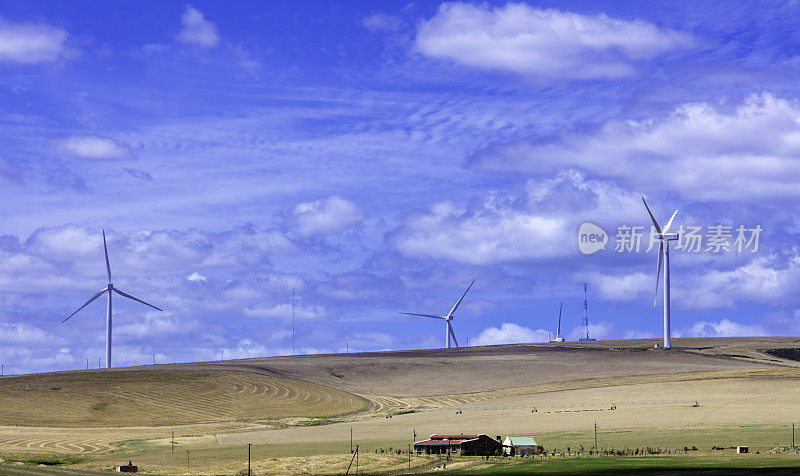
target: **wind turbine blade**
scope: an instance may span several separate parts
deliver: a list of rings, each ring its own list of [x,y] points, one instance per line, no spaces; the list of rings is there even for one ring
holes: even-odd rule
[[[678,210],[676,210],[668,222],[665,226],[662,232],[666,234],[670,228],[673,221],[678,212]]]
[[[105,259],[107,268],[107,272],[108,282],[111,283],[111,275],[110,266],[107,249],[106,240],[105,234],[103,229],[103,238],[105,255]]]
[[[445,317],[451,317],[455,312],[467,293],[475,282],[475,278],[473,280],[466,290],[451,310]]]
[[[146,305],[159,311],[163,311],[163,310],[146,302],[139,299],[124,292],[123,292],[116,288],[112,288],[114,292],[118,293],[122,296],[141,303]]]
[[[654,304],[654,308],[657,304],[658,292],[659,280],[663,262],[663,242],[661,242],[659,248],[659,252],[657,269],[656,282],[655,291]]]
[[[97,293],[80,307],[66,318],[62,321],[62,323],[66,322],[66,321],[89,304],[109,290],[107,288],[102,290]]]
[[[449,331],[450,335],[454,342],[456,347],[459,347],[458,343],[451,325],[449,328]]]
[[[447,319],[443,316],[433,315],[423,314],[413,313],[401,312],[401,314],[426,317],[432,318],[443,319]]]
[[[642,197],[643,202],[647,210],[656,229],[659,234],[663,234],[660,227],[649,208],[644,198]]]
[[[559,338],[560,336],[560,327],[562,314],[563,306],[563,300],[560,305],[559,315],[558,322],[557,333],[556,338]]]

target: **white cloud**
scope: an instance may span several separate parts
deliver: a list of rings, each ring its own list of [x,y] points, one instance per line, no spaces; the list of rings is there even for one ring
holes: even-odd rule
[[[153,312],[147,311],[142,318],[135,317],[136,321],[124,324],[115,329],[115,337],[128,337],[141,338],[146,337],[159,339],[165,336],[189,333],[198,326],[198,321],[182,319],[162,312]]]
[[[11,23],[0,19],[0,61],[4,61],[31,64],[54,61],[64,56],[67,52],[66,43],[67,33],[61,29],[42,24],[20,23]]]
[[[626,330],[623,336],[624,339],[647,339],[659,337],[661,336],[651,331],[645,331],[630,329],[631,330]]]
[[[638,223],[641,219],[640,201],[637,196],[605,182],[586,180],[579,174],[569,170],[551,179],[528,181],[525,193],[520,196],[505,196],[495,193],[488,194],[479,202],[464,209],[448,201],[433,205],[429,211],[412,213],[406,217],[402,226],[390,235],[390,243],[404,254],[418,258],[445,259],[472,264],[492,264],[578,255],[577,232],[580,223],[590,218],[598,224],[610,220],[617,224],[635,216]]]
[[[291,319],[292,315],[292,306],[289,304],[279,304],[277,305],[263,305],[250,307],[243,310],[243,314],[250,317],[265,318]],[[296,319],[313,319],[325,316],[325,308],[321,306],[309,306],[300,304],[296,306],[294,311]]]
[[[611,18],[605,15],[588,16],[551,9],[540,9],[521,4],[510,3],[500,7],[491,7],[486,4],[476,5],[456,2],[442,4],[434,17],[419,24],[416,40],[416,49],[427,56],[450,59],[474,67],[510,71],[527,75],[561,78],[615,78],[633,74],[635,61],[652,58],[669,51],[688,48],[694,45],[691,35],[662,28],[641,20],[628,21]]]
[[[126,157],[129,153],[129,149],[125,146],[112,139],[98,136],[71,136],[64,139],[56,140],[55,143],[59,150],[78,157],[94,159],[119,158]]]
[[[219,39],[216,25],[206,20],[201,12],[191,6],[187,6],[182,18],[182,28],[177,38],[182,42],[204,47],[212,47],[218,45]]]
[[[518,343],[548,342],[550,337],[549,332],[542,329],[534,330],[511,323],[503,323],[499,329],[495,327],[489,327],[485,329],[476,337],[469,340],[469,344],[474,346],[507,344]]]
[[[207,278],[203,275],[197,272],[195,272],[186,277],[187,281],[199,283],[202,282],[207,282]]]
[[[600,340],[611,338],[614,325],[612,323],[604,321],[592,322],[591,317],[589,318],[589,338]],[[568,340],[579,340],[582,336],[583,330],[582,325],[574,328],[569,332],[569,336]]]
[[[598,273],[590,280],[595,288],[603,298],[616,301],[630,301],[640,298],[642,294],[651,293],[655,292],[655,275],[646,274],[646,273],[637,272],[629,274],[613,275]]]
[[[733,322],[727,319],[723,319],[717,322],[712,322],[700,321],[691,326],[686,332],[686,337],[733,337],[756,336],[764,336],[768,334],[760,325],[744,325]]]
[[[305,236],[338,232],[346,229],[362,221],[363,213],[357,205],[350,201],[338,196],[334,195],[323,199],[310,202],[300,203],[293,208],[291,219],[292,226],[300,235]]]
[[[402,20],[398,16],[385,14],[386,13],[375,13],[363,18],[362,22],[362,26],[371,31],[395,31],[399,29],[402,24]]]
[[[602,177],[612,177],[640,190],[673,192],[692,200],[713,200],[736,201],[783,197],[800,198],[800,189],[794,185],[800,178],[800,107],[796,101],[777,98],[769,93],[752,96],[736,108],[715,107],[709,104],[685,104],[678,107],[669,116],[638,121],[610,121],[594,133],[569,133],[549,142],[537,144],[521,143],[489,147],[470,158],[470,167],[499,170],[516,170],[544,174],[571,167]]]
[[[4,345],[38,345],[58,342],[62,341],[49,335],[39,328],[20,323],[0,323],[0,342]]]

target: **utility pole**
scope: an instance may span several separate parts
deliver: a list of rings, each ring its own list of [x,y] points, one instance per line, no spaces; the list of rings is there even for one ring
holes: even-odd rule
[[[86,360],[86,370],[90,369],[89,368],[89,365],[88,358]]]
[[[292,292],[292,355],[295,355],[295,290],[293,287]],[[352,453],[352,449],[351,447],[351,451]]]
[[[153,365],[156,365],[155,356],[155,354],[153,354]]]
[[[408,448],[408,465],[409,471],[411,468],[411,446],[409,443]]]
[[[252,444],[248,443],[248,472],[248,476],[251,476],[251,445]]]
[[[174,428],[172,431],[171,444],[172,454],[174,455],[175,442],[174,439]]]
[[[597,437],[597,423],[595,420],[594,425],[594,447],[596,451],[598,450]]]
[[[189,470],[189,451],[187,448],[186,452],[187,464],[187,470]]]
[[[101,362],[100,364],[101,359],[99,357],[98,359],[98,369],[102,368],[101,367]]]

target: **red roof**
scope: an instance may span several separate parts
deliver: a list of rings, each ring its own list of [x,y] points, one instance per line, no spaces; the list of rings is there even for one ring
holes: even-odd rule
[[[430,439],[417,442],[414,443],[415,446],[419,445],[434,446],[459,445],[463,442],[469,440],[477,439],[480,435],[442,435],[437,434],[433,435],[432,434]]]
[[[414,443],[415,446],[419,446],[423,445],[428,446],[447,446],[451,445],[455,447],[466,441],[470,439],[465,439],[451,440],[445,439],[443,440],[426,440]]]

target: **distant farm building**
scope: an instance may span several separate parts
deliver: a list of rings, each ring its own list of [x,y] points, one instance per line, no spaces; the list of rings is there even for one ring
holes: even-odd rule
[[[524,455],[528,456],[541,454],[544,452],[544,448],[535,441],[533,437],[527,436],[507,436],[503,443],[505,453],[509,455],[515,455],[519,456]]]
[[[419,441],[414,443],[414,451],[418,454],[447,454],[467,456],[483,456],[499,454],[503,449],[503,444],[497,439],[492,438],[485,434],[460,435],[434,434],[427,440]]]

